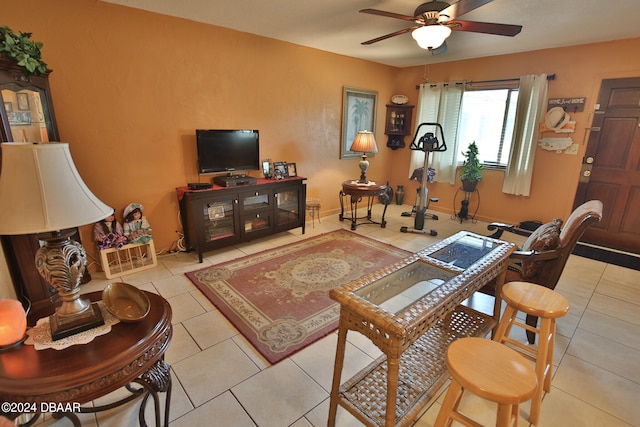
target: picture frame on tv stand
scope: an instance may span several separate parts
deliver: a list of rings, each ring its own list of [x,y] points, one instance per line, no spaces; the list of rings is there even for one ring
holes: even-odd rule
[[[287,162],[275,162],[273,163],[274,167],[274,175],[276,179],[282,179],[287,177],[288,176],[287,172]]]
[[[264,178],[269,179],[272,177],[271,168],[271,159],[266,159],[262,161],[262,170]]]

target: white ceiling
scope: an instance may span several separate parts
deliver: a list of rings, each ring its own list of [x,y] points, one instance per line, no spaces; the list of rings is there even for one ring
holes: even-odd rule
[[[522,33],[512,38],[501,36],[454,31],[447,41],[448,52],[442,55],[432,56],[417,45],[408,33],[364,47],[361,42],[408,27],[412,23],[396,19],[359,13],[360,8],[373,8],[412,16],[416,7],[425,1],[417,0],[166,0],[102,0],[109,2],[233,29],[344,55],[399,67],[403,67],[489,56],[604,41],[640,37],[640,0],[496,0],[458,18],[464,20],[523,25]]]

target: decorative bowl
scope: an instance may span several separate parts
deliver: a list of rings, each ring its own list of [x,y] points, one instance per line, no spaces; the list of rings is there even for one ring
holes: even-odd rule
[[[118,282],[113,283],[109,283],[102,292],[102,300],[105,306],[110,313],[119,319],[124,322],[134,322],[142,320],[148,313],[150,309],[150,303],[149,299],[145,293],[137,288],[126,283]]]

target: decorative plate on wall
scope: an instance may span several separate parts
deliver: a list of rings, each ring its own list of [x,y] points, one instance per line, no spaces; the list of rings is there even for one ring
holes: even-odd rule
[[[405,95],[393,95],[391,98],[391,102],[395,104],[400,105],[406,104],[409,100],[409,98]]]

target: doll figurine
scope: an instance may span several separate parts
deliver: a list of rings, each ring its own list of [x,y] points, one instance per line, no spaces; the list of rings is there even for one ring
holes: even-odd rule
[[[114,212],[112,214],[94,225],[94,238],[97,244],[99,250],[105,250],[103,249],[114,248],[119,249],[127,243],[127,239],[124,235],[124,231],[122,226],[115,218]]]
[[[152,230],[150,225],[143,213],[144,207],[138,203],[130,203],[124,210],[123,217],[124,215],[124,234],[130,243],[147,243],[152,240],[151,230]]]

